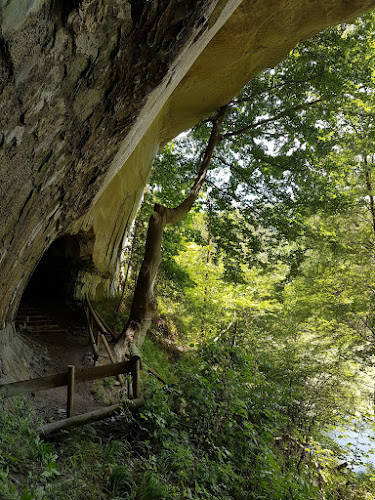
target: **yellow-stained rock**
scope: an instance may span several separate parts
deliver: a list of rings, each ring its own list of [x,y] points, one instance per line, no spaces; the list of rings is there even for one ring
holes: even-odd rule
[[[114,269],[116,259],[125,233],[135,213],[155,154],[161,146],[230,100],[254,74],[267,67],[272,67],[282,60],[299,41],[315,34],[326,27],[357,15],[373,6],[375,2],[337,2],[333,0],[285,1],[244,0],[198,57],[186,75],[168,98],[164,95],[159,95],[158,106],[161,110],[123,166],[119,167],[116,160],[112,163],[101,191],[89,213],[76,227],[88,227],[92,224],[96,234],[101,236],[96,241],[93,257],[96,266],[104,273]]]
[[[0,162],[1,168],[0,203],[0,325],[12,321],[28,281],[42,256],[56,238],[69,234],[76,236],[81,252],[82,267],[78,274],[78,292],[105,293],[115,270],[120,248],[139,204],[154,155],[162,145],[231,99],[255,73],[280,61],[297,42],[330,25],[350,19],[375,6],[375,0],[155,0],[148,2],[129,2],[121,0],[82,0],[76,8],[75,2],[29,1],[20,9],[16,0],[0,3]]]

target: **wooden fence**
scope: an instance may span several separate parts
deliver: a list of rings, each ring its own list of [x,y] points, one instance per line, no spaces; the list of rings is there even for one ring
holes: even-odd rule
[[[141,395],[141,359],[136,348],[131,347],[130,359],[122,362],[116,363],[106,337],[109,334],[115,337],[104,321],[93,308],[90,302],[86,297],[85,304],[85,310],[91,344],[94,356],[94,363],[98,362],[100,342],[102,342],[108,354],[111,364],[95,366],[88,368],[77,368],[73,365],[69,365],[66,372],[7,384],[0,386],[0,395],[7,397],[30,394],[40,391],[67,386],[67,419],[43,426],[40,430],[40,434],[47,436],[58,430],[65,429],[106,418],[122,409],[120,404],[111,406],[73,417],[74,397],[75,384],[116,376],[119,380],[125,392],[125,398],[124,405],[133,411],[139,408],[144,404]],[[130,378],[123,379],[126,374],[130,374]]]

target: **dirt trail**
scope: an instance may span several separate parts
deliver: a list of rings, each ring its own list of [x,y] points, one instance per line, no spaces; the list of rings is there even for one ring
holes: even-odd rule
[[[32,365],[33,377],[43,376],[67,371],[67,365],[73,365],[77,368],[93,366],[93,359],[83,311],[63,305],[56,305],[45,303],[43,304],[23,304],[20,308],[16,321],[17,330],[27,345],[33,352]],[[67,387],[62,387],[36,393],[32,398],[32,402],[40,416],[47,420],[63,419],[66,415],[66,407]],[[74,414],[84,413],[104,406],[108,403],[98,401],[94,388],[94,382],[76,384],[74,398]],[[100,363],[107,363],[105,352],[101,354]]]

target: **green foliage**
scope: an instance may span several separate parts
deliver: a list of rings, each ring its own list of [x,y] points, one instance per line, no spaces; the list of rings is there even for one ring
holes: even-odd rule
[[[253,356],[249,355],[248,349],[232,348],[225,343],[214,343],[204,345],[195,355],[176,367],[180,382],[172,388],[160,388],[156,382],[152,383],[147,394],[147,408],[141,412],[143,437],[151,453],[148,461],[173,484],[178,485],[179,489],[175,491],[173,498],[181,498],[181,490],[190,499],[220,499],[224,497],[230,499],[280,499],[299,498],[318,498],[318,491],[305,472],[296,475],[291,464],[287,473],[284,468],[283,459],[275,445],[275,437],[284,433],[288,420],[281,403],[283,395],[277,384],[265,378]]]
[[[132,468],[125,464],[119,465],[115,465],[109,478],[109,486],[111,491],[116,494],[128,499],[132,498],[129,493],[135,490],[136,488],[133,477]]]
[[[374,15],[370,13],[351,24],[330,28],[312,39],[300,43],[279,66],[256,75],[231,103],[221,133],[221,140],[215,151],[206,186],[196,208],[207,212],[207,228],[218,247],[218,254],[225,252],[225,279],[239,281],[243,279],[237,261],[263,262],[262,252],[272,241],[277,246],[282,238],[292,241],[309,233],[311,229],[305,225],[305,219],[320,210],[330,214],[349,213],[356,207],[367,203],[364,197],[364,165],[358,161],[358,155],[371,155],[373,131],[373,74],[372,67],[373,51]],[[150,190],[156,200],[168,206],[176,206],[186,194],[210,132],[210,122],[204,121],[165,149],[156,160],[150,182]],[[182,245],[184,228],[172,234],[179,233]],[[362,178],[359,183],[355,170],[361,172]],[[236,218],[232,216],[234,208],[239,214]],[[181,250],[175,245],[175,253]],[[172,174],[174,182],[169,182]]]
[[[28,500],[49,498],[50,489],[50,480],[60,474],[57,462],[58,456],[51,445],[42,441],[34,430],[35,415],[28,407],[24,399],[18,398],[6,403],[9,409],[6,409],[5,404],[1,400],[0,416],[0,496],[5,499]]]
[[[0,497],[6,499],[101,499],[154,500],[161,499],[227,500],[367,500],[375,496],[373,468],[361,475],[338,467],[345,453],[328,435],[329,430],[343,424],[354,428],[353,418],[373,419],[366,402],[373,384],[375,321],[374,260],[375,218],[372,180],[374,164],[374,14],[368,14],[354,23],[330,29],[295,48],[283,63],[256,76],[230,105],[205,189],[195,209],[179,224],[165,231],[162,267],[157,289],[161,311],[153,326],[153,340],[147,338],[143,348],[145,406],[136,417],[123,412],[123,436],[104,442],[91,426],[55,444],[44,443],[35,433],[35,417],[22,399],[9,408],[3,406],[0,415]],[[123,252],[130,267],[124,294],[127,306],[142,258],[147,221],[155,201],[173,208],[185,198],[210,132],[210,123],[206,120],[165,148],[157,160],[134,232],[134,244]],[[117,314],[118,298],[101,302],[104,319],[120,330],[127,318]],[[191,350],[172,367],[171,351],[178,343]],[[165,384],[145,373],[148,367],[165,380]]]
[[[163,385],[153,377],[144,375],[144,393],[146,405],[137,417],[124,414],[123,437],[104,443],[92,427],[76,431],[56,444],[47,444],[33,437],[31,411],[21,399],[11,411],[3,410],[2,442],[2,498],[81,499],[106,498],[135,500],[168,499],[218,500],[224,498],[236,500],[263,499],[272,500],[340,498],[367,499],[366,494],[373,491],[372,482],[350,474],[354,487],[349,491],[345,481],[334,471],[335,461],[331,461],[319,439],[319,427],[322,422],[333,420],[328,394],[322,399],[312,389],[316,388],[316,376],[323,365],[312,367],[310,360],[302,355],[303,344],[294,347],[280,338],[277,350],[258,330],[239,331],[236,347],[232,345],[231,336],[203,344],[191,355],[169,369],[174,385]],[[294,446],[294,442],[305,443],[314,451],[314,460],[320,463],[328,483],[323,493],[317,486],[317,470],[310,465],[307,453]],[[147,363],[162,366],[159,350],[149,341]],[[19,470],[29,470],[29,477],[19,482]],[[340,378],[330,392],[338,395]]]
[[[170,385],[162,387],[154,380],[148,383],[147,406],[141,413],[140,438],[144,444],[141,467],[152,488],[168,484],[171,498],[212,499],[305,499],[372,498],[372,473],[363,479],[349,472],[345,475],[355,486],[350,489],[337,468],[342,451],[327,438],[326,431],[366,407],[366,383],[372,375],[375,318],[373,261],[375,212],[371,204],[374,159],[373,146],[374,87],[372,64],[374,49],[374,14],[370,14],[349,25],[332,28],[295,48],[283,63],[256,76],[230,104],[204,192],[188,218],[166,232],[161,276],[157,288],[161,313],[153,328],[155,338],[192,345],[191,355],[176,366],[173,379],[151,343],[144,345],[148,365],[155,363]],[[149,211],[151,199],[173,208],[185,198],[212,128],[208,119],[165,148],[155,163],[145,207]]]
[[[154,341],[153,342],[150,338],[146,338],[142,348],[142,363],[146,368],[150,367],[154,371],[167,382],[170,384],[174,383],[173,372],[170,368],[170,361],[162,347]]]
[[[168,492],[166,485],[164,485],[161,479],[154,473],[147,471],[142,477],[137,495],[135,500],[168,500],[171,498]]]

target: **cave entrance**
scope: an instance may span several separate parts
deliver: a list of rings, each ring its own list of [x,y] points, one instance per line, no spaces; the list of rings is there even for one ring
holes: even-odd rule
[[[59,238],[53,242],[43,256],[31,277],[22,298],[22,302],[37,305],[44,305],[73,302],[74,297],[74,289],[80,267],[80,247],[78,239],[76,237],[68,235]]]

